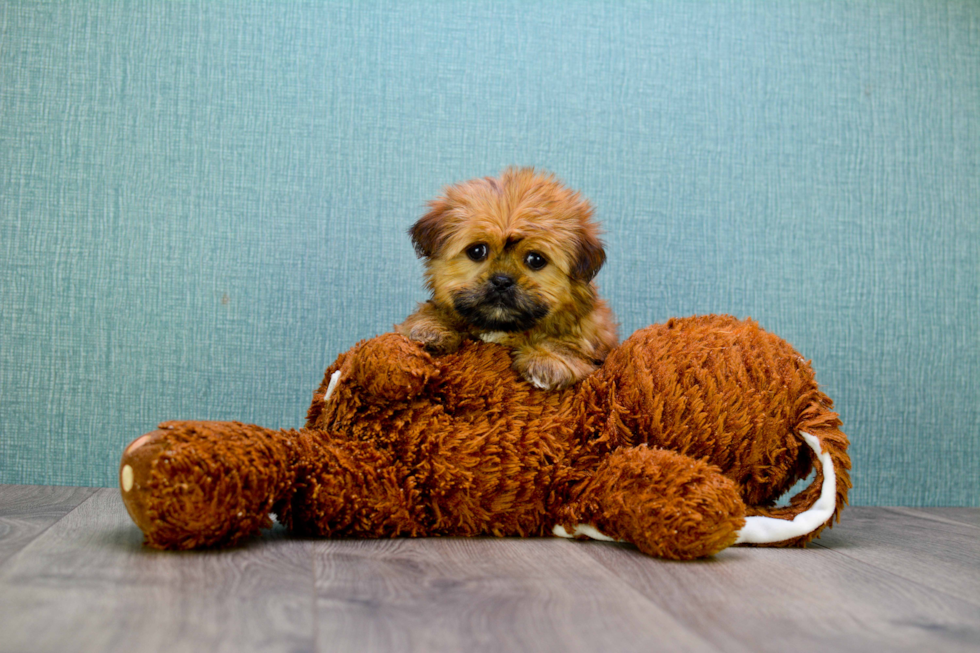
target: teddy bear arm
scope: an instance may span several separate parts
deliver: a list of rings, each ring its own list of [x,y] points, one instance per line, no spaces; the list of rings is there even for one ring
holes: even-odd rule
[[[336,383],[353,386],[362,391],[357,394],[362,400],[382,403],[414,398],[421,392],[430,379],[438,375],[439,370],[432,357],[422,346],[401,335],[389,333],[362,342],[346,356],[338,375]]]
[[[673,559],[691,559],[712,555],[734,543],[744,523],[745,508],[735,483],[721,474],[714,466],[671,451],[639,446],[614,452],[599,467],[594,474],[573,491],[574,500],[562,509],[554,534],[563,535],[568,533],[630,542],[646,554]]]

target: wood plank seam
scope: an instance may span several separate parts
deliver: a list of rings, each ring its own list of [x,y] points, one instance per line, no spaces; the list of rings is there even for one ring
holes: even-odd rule
[[[954,525],[980,530],[980,526],[965,520],[931,513],[928,508],[896,507],[880,508],[887,512],[929,521],[933,521],[945,524]]]
[[[897,573],[893,570],[868,560],[849,555],[841,550],[821,544],[817,542],[811,542],[808,546],[821,549],[835,555],[839,555],[845,557],[859,565],[864,565],[873,568],[879,572],[890,575],[912,585],[916,588],[925,592],[933,592],[941,594],[945,597],[955,601],[963,601],[971,604],[980,607],[980,597],[972,599],[954,594],[940,588],[926,585],[915,579],[905,575]]]
[[[76,490],[88,490],[88,496],[55,520],[35,533],[15,552],[3,558],[0,558],[0,572],[6,566],[20,556],[23,552],[31,547],[35,542],[63,519],[84,504],[90,501],[98,492],[100,488],[86,487],[72,487]]]

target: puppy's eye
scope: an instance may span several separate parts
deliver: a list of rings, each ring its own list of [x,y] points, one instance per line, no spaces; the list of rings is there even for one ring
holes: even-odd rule
[[[479,262],[485,260],[489,253],[489,249],[487,245],[482,243],[477,243],[467,248],[465,252],[468,258],[475,262]]]
[[[542,269],[547,265],[547,261],[543,256],[536,252],[530,252],[524,256],[524,263],[532,270],[537,271]]]

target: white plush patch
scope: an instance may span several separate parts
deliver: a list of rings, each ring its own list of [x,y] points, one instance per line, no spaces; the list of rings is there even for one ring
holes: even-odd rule
[[[596,540],[614,542],[619,541],[605,535],[600,532],[594,527],[590,525],[580,525],[576,526],[574,531],[570,534],[562,525],[556,525],[553,530],[553,534],[558,537],[569,538],[573,538],[583,536]]]
[[[329,400],[332,394],[337,386],[339,382],[341,372],[337,369],[332,375],[325,394],[323,399],[325,403]]]
[[[123,466],[121,473],[121,484],[124,492],[128,492],[132,489],[134,482],[134,473],[132,467],[128,464]]]
[[[801,436],[817,455],[823,471],[823,479],[820,497],[812,507],[797,516],[792,520],[785,520],[761,516],[751,516],[746,518],[746,524],[739,533],[736,543],[754,543],[758,544],[778,542],[804,535],[811,532],[829,520],[833,514],[836,504],[836,479],[834,467],[830,454],[821,450],[820,441],[814,436],[801,431]]]

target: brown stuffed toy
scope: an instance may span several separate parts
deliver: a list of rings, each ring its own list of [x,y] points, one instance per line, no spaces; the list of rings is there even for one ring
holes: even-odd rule
[[[387,334],[357,344],[331,365],[313,399],[305,429],[284,431],[233,422],[169,422],[129,444],[122,458],[120,476],[123,500],[151,547],[167,549],[230,546],[272,524],[269,513],[296,534],[330,537],[465,536],[581,536],[630,542],[647,554],[680,560],[708,556],[736,543],[802,546],[838,517],[849,489],[847,441],[830,399],[818,389],[811,366],[787,343],[750,322],[722,315],[679,319],[640,330],[611,353],[599,370],[572,388],[549,392],[536,389],[513,372],[507,349],[491,343],[470,342],[453,354],[435,358],[401,335]],[[776,499],[808,474],[817,461],[816,479],[786,506],[775,507]]]

